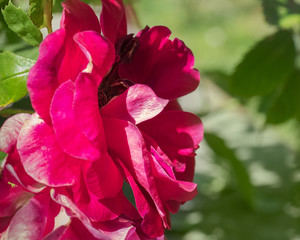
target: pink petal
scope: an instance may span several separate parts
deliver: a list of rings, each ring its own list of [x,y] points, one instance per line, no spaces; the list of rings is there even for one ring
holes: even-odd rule
[[[114,45],[109,41],[102,37],[100,33],[93,31],[87,31],[78,33],[74,37],[74,39],[78,44],[82,51],[85,55],[89,62],[93,64],[93,71],[95,68],[100,77],[98,79],[98,84],[102,79],[111,67],[114,62],[115,58],[115,52]]]
[[[60,54],[63,50],[64,43],[65,37],[65,32],[62,28],[53,33],[48,35],[42,43],[41,43],[39,51],[40,53],[38,59],[36,63],[31,69],[29,73],[27,84],[27,88],[28,88],[32,105],[35,110],[44,121],[51,125],[51,121],[49,113],[51,101],[53,96],[56,89],[59,85],[59,81],[57,76],[59,69],[61,65],[62,57]]]
[[[132,61],[129,63],[120,64],[119,69],[120,78],[128,79],[136,83],[141,83],[149,85],[159,97],[172,100],[185,95],[195,90],[199,83],[200,79],[199,72],[193,68],[194,62],[194,58],[190,49],[186,47],[182,41],[175,39],[172,41],[168,39],[171,33],[169,29],[161,26],[157,26],[145,31],[145,30],[137,36],[140,44],[133,56]]]
[[[197,184],[190,182],[179,181],[174,178],[170,177],[163,168],[156,160],[157,159],[153,158],[152,165],[154,170],[155,180],[156,180],[161,199],[164,201],[175,200],[179,202],[183,202],[188,201],[194,198],[197,194]],[[168,189],[168,191],[165,190]],[[173,209],[168,209],[171,210]]]
[[[47,201],[41,201],[41,197],[37,198],[33,198],[22,208],[15,214],[10,224],[8,231],[8,239],[17,240],[29,239],[34,240],[38,240],[42,239],[43,234],[46,223],[48,211],[48,205]]]
[[[53,99],[50,112],[53,124],[54,131],[57,141],[63,150],[71,156],[83,159],[94,160],[100,158],[100,152],[87,138],[82,132],[78,126],[75,121],[74,110],[74,101],[75,87],[73,82],[69,80],[61,85],[56,91]]]
[[[0,178],[0,201],[1,201],[6,198],[9,194],[11,188],[11,184],[10,186],[6,180],[5,182],[2,175]]]
[[[203,126],[200,118],[193,114],[187,112],[177,111],[167,111],[162,113],[156,117],[140,124],[139,128],[154,140],[160,147],[171,159],[175,159],[178,155],[190,157],[195,156],[194,151],[198,148],[198,144],[199,144],[203,137]]]
[[[20,158],[26,172],[34,179],[39,182],[49,186],[59,186],[72,185],[77,178],[79,178],[81,165],[84,164],[80,160],[73,158],[62,151],[58,144],[55,136],[51,127],[48,126],[43,120],[39,118],[37,114],[34,114],[31,120],[26,123],[21,130],[17,146],[18,151],[20,155]]]
[[[101,23],[102,30],[105,37],[115,44],[117,41],[119,39],[127,34],[127,27],[125,11],[124,5],[122,0],[101,0],[102,2],[102,10],[100,19]]]
[[[45,188],[45,186],[37,182],[33,179],[26,173],[22,164],[18,153],[16,147],[14,147],[14,151],[8,154],[3,168],[2,174],[8,182],[9,182],[22,187],[26,190],[35,193],[37,193],[41,191]]]
[[[113,197],[122,189],[123,181],[122,177],[119,170],[108,154],[104,155],[100,159],[92,162],[85,176],[88,189],[96,196],[100,198],[109,198]]]
[[[64,235],[67,230],[69,226],[68,226],[63,225],[59,227],[50,233],[44,238],[42,239],[45,240],[61,240],[63,235]]]
[[[134,125],[128,122],[121,120],[103,118],[109,150],[119,159],[119,163],[123,169],[128,169],[129,173],[127,174],[132,176],[134,180],[130,183],[131,185],[135,181],[147,191],[148,199],[155,207],[165,226],[168,226],[166,214],[160,198],[152,172],[150,161],[150,154],[147,149],[142,135]],[[148,200],[144,200],[143,204],[139,204],[140,207],[139,212],[143,217],[149,210],[149,204],[144,204]],[[161,230],[157,228],[155,235],[159,232],[161,237]],[[124,144],[116,144],[116,140],[120,142]],[[139,200],[144,196],[139,194]],[[150,228],[153,230],[154,232],[154,228]]]
[[[6,120],[2,126],[0,130],[0,151],[7,153],[13,152],[16,145],[18,136],[21,129],[25,121],[27,121],[32,116],[29,114],[21,113],[13,116]]]
[[[21,207],[33,196],[33,194],[26,192],[20,187],[16,186],[16,187],[10,189],[9,195],[2,199],[0,199],[0,217],[7,217],[11,216]]]
[[[75,123],[77,124],[81,131],[86,137],[93,145],[97,149],[101,152],[106,152],[106,142],[104,134],[103,125],[99,110],[98,101],[98,87],[96,82],[92,78],[91,74],[85,73],[81,73],[75,83],[76,88],[74,100],[74,115]],[[68,125],[71,121],[73,120],[68,120]]]
[[[2,233],[6,230],[7,230],[8,227],[11,221],[12,217],[0,217],[0,237],[2,240],[1,236],[2,237],[1,233]]]
[[[102,239],[105,240],[109,240],[109,238],[103,235],[98,237],[93,236],[79,220],[75,218],[72,218],[71,224],[69,226],[62,236],[58,239],[61,240],[98,240]]]
[[[151,237],[156,237],[160,236],[164,233],[163,222],[150,196],[146,193],[142,192],[143,188],[138,184],[134,178],[127,169],[121,161],[120,164],[122,167],[126,176],[127,180],[131,187],[135,198],[136,206],[139,212],[143,219],[142,222],[141,227],[144,233]]]
[[[124,214],[129,217],[135,218],[139,217],[138,216],[135,209],[126,198],[123,194],[121,190],[112,198],[100,199],[94,195],[90,193],[90,191],[86,188],[86,184],[82,177],[81,181],[74,185],[73,190],[74,201],[80,210],[87,216],[94,221],[104,221],[111,220],[116,218],[122,214]],[[109,184],[109,186],[113,186],[115,184]]]
[[[60,70],[58,74],[58,78],[61,83],[70,79],[74,81],[76,80],[77,76],[82,70],[86,68],[88,61],[81,50],[77,43],[73,39],[75,34],[79,32],[90,30],[95,31],[100,33],[100,24],[98,19],[94,12],[89,5],[81,1],[77,0],[67,0],[62,4],[64,8],[63,14],[61,22],[61,28],[66,30],[66,35],[63,55],[61,56],[62,60],[60,66]]]
[[[164,108],[167,105],[168,101],[157,97],[150,87],[141,84],[137,84],[130,87],[122,94],[103,107],[101,111],[102,116],[109,118],[116,118],[133,122],[131,123],[137,124],[152,118],[159,114]]]

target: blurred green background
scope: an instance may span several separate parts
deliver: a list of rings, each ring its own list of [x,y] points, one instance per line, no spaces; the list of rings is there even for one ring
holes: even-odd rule
[[[300,2],[295,0],[151,0],[126,0],[131,27],[130,31],[136,32],[145,26],[164,25],[171,29],[173,38],[177,37],[185,42],[192,50],[195,56],[195,67],[199,69],[202,77],[200,86],[195,92],[179,100],[184,109],[193,112],[201,117],[205,130],[205,137],[198,150],[195,180],[198,184],[199,194],[194,200],[183,205],[179,213],[172,217],[172,231],[167,231],[167,239],[174,240],[300,240],[300,157],[299,153],[300,135],[299,121],[300,117],[300,52]],[[0,18],[0,51],[7,50],[28,58],[37,59],[38,49],[29,45],[12,33]],[[0,112],[2,122],[10,114],[26,109],[30,111],[29,99],[25,98]],[[54,8],[54,25],[59,23],[60,16],[60,0],[56,0]],[[99,0],[86,0],[95,6],[95,10],[100,13]],[[21,5],[26,11],[27,1],[15,0],[14,4]],[[4,4],[7,0],[0,0],[0,4]]]

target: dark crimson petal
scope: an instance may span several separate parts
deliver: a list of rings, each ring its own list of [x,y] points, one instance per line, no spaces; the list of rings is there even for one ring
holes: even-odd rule
[[[0,201],[1,201],[6,198],[9,194],[11,188],[11,184],[10,186],[6,180],[5,182],[2,176],[0,176]]]
[[[82,177],[80,182],[77,182],[73,187],[73,195],[74,201],[80,210],[89,217],[92,221],[105,221],[114,219],[123,214],[134,219],[139,217],[135,209],[126,198],[123,194],[121,189],[113,198],[100,199],[93,194],[92,195],[87,187],[83,177]],[[114,181],[110,181],[112,182],[107,184],[109,186],[113,186]]]
[[[168,102],[168,100],[162,99],[156,96],[154,92],[148,86],[140,84],[135,84],[127,89],[124,93],[114,99],[106,105],[101,109],[101,116],[109,118],[116,118],[133,122],[131,123],[137,124],[152,118],[159,114],[164,108]]]
[[[34,114],[31,119],[23,126],[18,140],[17,147],[20,157],[22,163],[26,172],[35,180],[48,186],[54,186],[52,187],[61,186],[72,185],[76,179],[80,176],[81,167],[84,162],[68,155],[62,151],[58,144],[52,128],[45,123],[37,114]]]
[[[104,198],[111,198],[117,195],[122,188],[123,183],[123,179],[121,175],[119,170],[111,158],[108,154],[101,156],[101,159],[92,162],[85,176],[87,187],[89,191],[99,198],[103,199]]]
[[[159,97],[172,100],[185,95],[195,90],[199,83],[200,79],[199,72],[193,68],[194,64],[194,57],[190,49],[186,47],[182,41],[175,39],[172,41],[168,39],[171,33],[168,28],[161,26],[156,26],[138,35],[139,45],[136,51],[134,52],[133,57],[129,63],[120,64],[119,69],[119,74],[121,78],[128,79],[136,83],[140,83],[149,85]]]
[[[127,180],[131,187],[132,188],[135,199],[136,206],[140,214],[143,219],[142,222],[141,227],[144,233],[151,237],[158,237],[164,234],[164,229],[163,222],[160,215],[157,211],[156,207],[148,193],[143,192],[143,188],[138,184],[134,178],[127,169],[124,164],[120,161],[120,165],[121,165],[124,171]],[[169,228],[169,226],[165,227]]]
[[[102,10],[100,19],[101,23],[102,30],[105,37],[109,39],[111,42],[115,44],[117,40],[126,35],[127,33],[127,27],[125,11],[123,0],[101,0],[102,2]]]
[[[1,233],[3,233],[8,227],[11,221],[12,217],[0,217],[0,239],[1,237]]]
[[[100,158],[100,150],[90,142],[88,138],[84,135],[76,122],[74,111],[75,84],[70,80],[65,82],[56,90],[52,103],[50,112],[53,124],[53,128],[57,141],[64,152],[74,157],[84,159],[91,160],[95,160]],[[87,108],[90,106],[86,106]]]
[[[179,202],[185,202],[190,200],[194,198],[197,194],[197,184],[190,182],[179,181],[174,178],[170,177],[160,164],[157,162],[155,158],[153,158],[152,165],[155,178],[157,184],[161,199],[166,202],[166,201],[175,200]],[[172,208],[168,209],[174,213],[174,212]],[[165,190],[168,189],[168,191]]]
[[[139,128],[154,140],[162,150],[175,164],[180,165],[180,162],[187,163],[187,165],[191,164],[194,165],[193,161],[189,162],[188,160],[194,157],[195,153],[194,153],[203,137],[203,126],[201,120],[195,115],[190,113],[179,111],[167,111],[162,113],[156,117],[143,123],[139,124]],[[181,180],[187,180],[186,178]],[[186,168],[184,166],[183,170]]]

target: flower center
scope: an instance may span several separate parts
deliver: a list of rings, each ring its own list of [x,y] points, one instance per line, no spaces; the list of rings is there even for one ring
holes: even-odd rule
[[[118,73],[118,68],[120,63],[130,63],[135,52],[139,45],[138,39],[133,37],[133,33],[129,35],[125,36],[119,40],[116,44],[116,59],[110,71],[103,79],[98,89],[98,104],[100,109],[109,102],[112,98],[121,94],[127,90],[131,86],[135,84],[127,79],[121,79]]]

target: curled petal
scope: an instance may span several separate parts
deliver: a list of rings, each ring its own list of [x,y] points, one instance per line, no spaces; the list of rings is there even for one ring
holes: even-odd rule
[[[98,159],[100,156],[100,150],[95,147],[87,138],[82,132],[75,121],[74,110],[74,102],[75,86],[73,82],[69,80],[61,85],[56,91],[53,99],[50,112],[53,124],[53,128],[58,142],[62,149],[71,156],[83,159],[92,160]]]
[[[150,159],[151,157],[147,149],[142,135],[137,128],[137,127],[130,123],[119,119],[109,119],[103,118],[109,150],[116,156],[123,170],[128,169],[127,179],[130,175],[132,179],[131,183],[133,190],[136,188],[137,194],[137,201],[142,200],[139,205],[138,209],[141,216],[145,216],[149,213],[153,218],[158,213],[159,218],[161,218],[158,222],[162,227],[162,222],[167,229],[169,226],[167,215],[159,195],[151,167]],[[156,225],[150,230],[156,233],[148,233],[154,236],[161,236],[163,229],[158,227],[155,231]],[[134,186],[134,184],[141,186],[146,192],[144,197],[144,195],[139,188]],[[116,138],[120,142],[128,144],[116,144]],[[157,211],[157,213],[153,213],[153,211]]]
[[[123,184],[123,180],[118,168],[117,167],[108,154],[107,154],[100,159],[102,160],[93,161],[87,171],[85,175],[87,186],[91,193],[100,198],[110,198],[115,196],[121,189]]]
[[[66,34],[64,47],[64,51],[61,56],[62,60],[60,66],[58,74],[58,78],[61,83],[70,79],[73,81],[75,81],[79,73],[84,69],[85,69],[89,61],[85,56],[78,45],[73,38],[76,33],[91,30],[100,33],[100,24],[98,19],[94,12],[89,5],[81,1],[77,0],[67,0],[62,4],[64,8],[61,24],[61,28],[65,30]]]
[[[27,87],[29,92],[32,105],[35,110],[43,120],[49,124],[51,124],[51,121],[49,113],[51,101],[55,91],[59,85],[59,81],[57,76],[61,63],[61,58],[60,54],[63,50],[65,37],[65,33],[64,29],[59,29],[53,33],[48,35],[41,44],[39,50],[40,54],[36,63],[31,69],[28,76]]]
[[[176,201],[179,203],[188,201],[194,198],[197,194],[197,184],[190,182],[179,181],[174,178],[170,177],[160,164],[155,160],[157,159],[153,158],[153,165],[154,173],[161,199],[169,206],[168,201]],[[177,211],[173,211],[172,207],[168,207],[170,211],[174,213],[178,211],[176,208]],[[165,189],[169,189],[166,192]]]
[[[139,41],[139,46],[134,54],[131,62],[120,64],[119,71],[121,78],[129,79],[136,83],[140,83],[149,85],[159,97],[172,100],[185,95],[195,90],[199,83],[200,79],[199,72],[193,68],[194,62],[194,57],[190,49],[186,47],[182,41],[175,39],[172,41],[168,39],[171,33],[169,29],[161,26],[158,26],[142,32],[136,37]]]
[[[10,226],[7,233],[8,239],[18,240],[27,239],[38,240],[42,239],[47,220],[49,200],[45,199],[40,199],[43,197],[39,196],[34,198],[33,198],[23,207],[15,214],[11,221]]]
[[[162,113],[156,117],[143,123],[139,124],[139,128],[154,140],[162,150],[174,163],[178,165],[177,167],[180,168],[180,162],[181,162],[193,165],[195,161],[187,161],[194,158],[195,153],[194,153],[203,137],[203,126],[201,120],[195,115],[190,113],[179,111],[167,111]],[[184,168],[180,171],[184,171],[185,167]],[[181,180],[187,180],[186,178]]]
[[[102,115],[108,118],[116,118],[132,122],[132,123],[137,124],[152,118],[159,114],[164,108],[167,104],[169,100],[162,99],[156,96],[154,92],[147,85],[137,84],[130,87],[122,94],[103,107],[101,110]]]
[[[99,83],[111,67],[115,59],[115,50],[113,44],[109,41],[102,37],[100,33],[93,31],[86,31],[78,33],[74,36],[74,39],[78,44],[82,51],[85,55],[89,62],[93,64],[93,71],[96,71],[99,75],[97,83]]]
[[[0,217],[10,217],[34,195],[25,191],[20,187],[16,186],[18,187],[10,188],[9,194],[4,197],[4,198],[0,200]],[[2,187],[1,190],[3,190]]]
[[[106,142],[103,127],[102,119],[100,115],[98,103],[98,89],[97,84],[92,78],[91,74],[85,73],[81,73],[78,77],[75,83],[76,89],[74,99],[74,119],[75,123],[80,129],[80,130],[85,136],[93,145],[97,149],[101,152],[106,152]],[[68,125],[70,122],[74,120],[68,120]]]
[[[10,153],[14,151],[20,131],[23,125],[31,116],[30,114],[21,113],[15,115],[11,117],[7,120],[5,121],[0,130],[0,151],[2,151],[6,153]]]
[[[20,158],[26,172],[34,179],[39,182],[49,186],[59,186],[72,185],[79,175],[82,162],[64,153],[58,144],[55,136],[51,127],[46,124],[43,120],[39,118],[37,114],[34,114],[30,120],[23,127],[20,133],[17,145],[17,149],[20,155]]]
[[[127,33],[127,27],[124,4],[122,0],[101,0],[102,2],[102,10],[100,18],[102,30],[105,37],[115,44],[117,40],[126,35]]]

